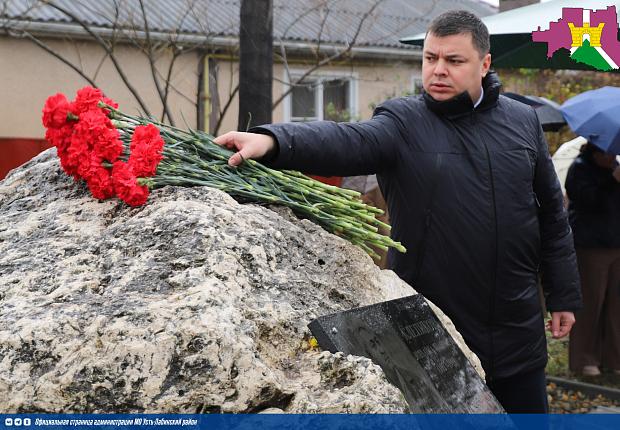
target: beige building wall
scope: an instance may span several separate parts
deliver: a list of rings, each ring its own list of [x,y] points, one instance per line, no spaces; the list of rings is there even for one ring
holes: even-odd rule
[[[30,41],[0,36],[0,138],[43,138],[45,132],[41,122],[41,113],[46,97],[62,91],[72,100],[77,90],[88,84],[80,75]],[[355,120],[370,119],[374,106],[389,98],[412,92],[415,78],[420,78],[420,63],[401,63],[391,60],[390,64],[378,63],[368,63],[333,65],[320,68],[316,73],[338,76],[349,75],[355,77],[357,90]],[[83,69],[107,95],[119,103],[120,109],[129,114],[139,114],[140,106],[122,81],[113,64],[99,45],[89,42],[74,42],[59,40],[46,40],[49,46]],[[179,56],[175,64],[169,101],[176,124],[180,127],[197,127],[196,103],[198,90],[199,55],[196,51]],[[116,46],[115,54],[129,80],[143,99],[151,113],[159,119],[163,108],[152,79],[151,72],[146,56],[131,46]],[[216,61],[217,91],[219,110],[224,108],[238,82],[238,62],[222,56],[214,57]],[[220,124],[218,134],[237,129],[239,97],[235,96]],[[273,99],[277,99],[287,87],[285,69],[282,64],[274,64]],[[285,101],[274,109],[273,122],[282,122],[285,116]],[[163,54],[156,64],[162,75],[167,72],[170,56]],[[216,125],[209,122],[210,98],[215,94],[207,94],[205,121],[207,129],[213,131]],[[293,71],[304,73],[307,66],[292,63],[288,67]],[[205,90],[209,87],[205,81]]]
[[[415,79],[421,80],[421,63],[415,64],[398,63],[392,66],[380,65],[372,65],[359,68],[359,117],[361,120],[370,118],[375,106],[388,99],[408,95],[414,92]]]
[[[41,123],[41,112],[46,98],[58,92],[64,92],[68,98],[73,99],[77,90],[89,84],[80,75],[30,41],[0,36],[0,127],[0,138],[44,138],[44,129]],[[119,108],[129,114],[139,113],[139,105],[122,81],[113,64],[99,45],[88,42],[75,43],[61,40],[47,40],[49,46],[83,69],[94,80],[107,96],[119,103]],[[175,63],[172,82],[174,87],[169,96],[169,105],[177,125],[184,127],[186,122],[191,127],[196,127],[196,102],[198,83],[198,53],[189,53],[180,56]],[[147,57],[133,48],[126,46],[117,46],[115,53],[130,82],[141,96],[151,113],[159,119],[162,113],[162,105],[154,85]],[[171,56],[163,54],[158,60],[157,66],[165,75]]]

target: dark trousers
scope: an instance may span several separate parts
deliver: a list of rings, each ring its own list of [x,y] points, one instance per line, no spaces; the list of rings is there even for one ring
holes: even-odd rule
[[[585,365],[603,366],[613,370],[620,370],[620,249],[584,248],[576,247],[583,297],[583,308],[576,313],[576,321],[570,333],[569,352],[569,366],[572,371],[580,373]]]
[[[506,378],[496,379],[486,383],[507,413],[548,413],[548,407],[546,387],[546,380],[544,368],[540,368],[533,371],[517,374]]]

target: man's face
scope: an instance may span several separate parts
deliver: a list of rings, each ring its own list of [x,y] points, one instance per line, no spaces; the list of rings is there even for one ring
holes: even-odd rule
[[[423,87],[435,100],[442,101],[447,100],[465,91],[469,93],[474,103],[479,99],[482,78],[488,73],[492,57],[488,53],[482,58],[474,46],[471,33],[464,33],[442,37],[437,36],[429,32],[426,37],[424,44],[422,69]]]

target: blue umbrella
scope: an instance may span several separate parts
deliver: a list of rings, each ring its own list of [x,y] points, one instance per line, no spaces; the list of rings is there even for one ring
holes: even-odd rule
[[[584,137],[591,143],[609,153],[620,154],[620,88],[607,86],[596,90],[587,91],[569,99],[561,106],[561,110],[570,128],[577,134]]]

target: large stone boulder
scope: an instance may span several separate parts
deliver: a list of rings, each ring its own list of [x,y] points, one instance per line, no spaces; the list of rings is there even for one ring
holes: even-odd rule
[[[387,382],[381,369],[365,358],[322,352],[312,346],[306,325],[317,316],[408,295],[415,292],[390,271],[379,270],[363,251],[308,221],[299,221],[288,212],[238,202],[224,193],[208,188],[166,188],[154,191],[144,207],[132,208],[117,200],[98,201],[61,171],[53,148],[10,173],[0,184],[0,412],[185,412],[258,412],[265,411],[338,413],[343,412],[392,413],[408,410],[400,391]],[[446,321],[454,337],[462,344],[461,338]]]

